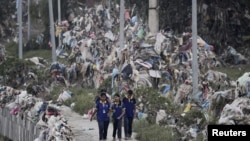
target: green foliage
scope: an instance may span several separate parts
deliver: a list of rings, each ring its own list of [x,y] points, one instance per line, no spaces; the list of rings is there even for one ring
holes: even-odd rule
[[[144,106],[142,110],[142,112],[147,114],[148,115],[146,119],[151,124],[155,124],[156,120],[155,121],[157,113],[160,109],[161,109],[165,110],[167,114],[176,115],[180,114],[182,109],[181,108],[179,105],[174,104],[170,98],[162,97],[158,92],[158,91],[152,88],[147,87],[145,88],[139,88],[135,90],[135,96],[137,99],[141,99],[140,103],[139,101],[137,102],[138,106],[142,103]]]
[[[112,77],[107,77],[109,78],[105,79],[98,89],[98,93],[101,89],[106,89],[107,91],[107,93],[111,94],[112,92],[111,83],[112,85]]]
[[[38,5],[34,2],[31,1],[30,4],[30,16],[32,21],[34,21],[40,17],[38,17],[39,15],[38,14],[40,9],[39,6],[40,5]]]
[[[51,50],[42,49],[44,50],[40,49],[42,50],[29,51],[25,52],[23,56],[25,57],[23,58],[30,58],[36,56],[37,57],[41,57],[45,59],[49,62],[52,61],[52,54]]]
[[[150,125],[146,120],[142,119],[141,120],[135,121],[134,124],[134,130],[137,134],[136,138],[137,140],[146,141],[173,141],[177,140],[177,137],[174,131],[171,127],[162,127],[156,124]]]
[[[6,44],[5,47],[7,56],[19,57],[18,56],[18,44],[16,42],[12,41],[12,42]]]
[[[82,115],[85,113],[86,114],[88,110],[94,107],[94,100],[96,91],[92,89],[77,89],[73,88],[75,89],[69,89],[73,94],[71,99],[68,99],[64,104],[68,106],[70,106],[70,104],[74,102],[75,104],[74,108],[72,109],[76,112]]]
[[[191,110],[187,113],[186,114],[182,119],[181,117],[181,122],[188,126],[197,125],[197,119],[201,119],[201,122],[198,124],[199,128],[203,129],[204,128],[206,124],[206,120],[204,114],[203,115],[202,111],[198,110],[193,109],[195,110]]]
[[[165,97],[160,96],[160,95],[157,90],[149,87],[144,87],[146,88],[139,88],[135,90],[135,94],[137,98],[141,97],[142,96],[144,100],[143,101],[144,105],[145,104],[149,103],[149,107],[147,107],[153,110],[165,109],[166,107],[166,103],[167,103],[170,101]]]
[[[0,141],[12,141],[6,137],[5,137],[1,135],[0,136]]]
[[[14,13],[16,9],[16,3],[12,1],[8,0],[0,0],[0,17],[1,21],[3,21],[10,17],[8,17],[9,13]]]
[[[52,100],[53,102],[57,101],[58,97],[64,88],[65,87],[60,85],[58,86],[54,86],[51,91],[50,94],[51,95],[46,95],[44,98],[45,102],[46,101]]]
[[[167,98],[163,97],[161,97],[157,90],[154,89],[149,87],[144,87],[146,88],[141,88],[135,89],[135,91],[134,92],[136,97],[138,98],[142,96],[143,97],[143,101],[142,103],[146,105],[148,104],[146,103],[149,103],[148,108],[152,109],[153,110],[165,109],[166,107],[165,108],[165,103],[168,102]]]
[[[222,67],[216,68],[216,71],[219,71],[227,74],[230,79],[231,80],[235,80],[239,78],[241,76],[246,72],[249,72],[250,70],[250,65],[237,65],[235,66],[230,66],[229,65],[230,69],[227,67]]]
[[[13,86],[11,87],[17,88],[20,84],[15,83],[18,78],[23,74],[23,72],[28,70],[31,63],[24,60],[21,60],[17,58],[7,58],[7,60],[3,62],[0,66],[0,75],[6,77],[5,82],[4,81],[5,85]],[[8,77],[5,76],[9,75],[8,76]]]
[[[179,115],[183,112],[183,108],[178,104],[176,104],[174,103],[172,98],[170,97],[167,98],[166,106],[165,110],[167,114],[174,115]]]
[[[36,43],[36,38],[32,38],[32,39],[28,41],[26,45],[23,49],[24,51],[37,50],[41,48],[41,46],[40,45]]]
[[[135,120],[133,124],[133,128],[134,132],[137,132],[146,128],[149,126],[150,126],[150,125],[146,119],[141,119],[139,120]]]
[[[39,3],[38,7],[41,12],[41,21],[42,21],[45,28],[44,33],[43,31],[44,37],[44,41],[42,47],[44,48],[48,48],[48,43],[50,39],[50,27],[49,12],[48,1],[46,0],[41,0]],[[69,2],[68,1],[62,0],[61,3],[61,17],[62,15],[61,19],[63,20],[67,19],[67,14],[66,14],[68,7],[67,7]],[[53,14],[54,20],[55,22],[58,17],[58,6],[57,1],[52,1],[53,9]]]
[[[39,6],[41,13],[41,21],[42,21],[45,28],[44,33],[43,31],[44,37],[44,41],[42,46],[45,48],[48,46],[48,43],[50,39],[50,30],[49,26],[50,28],[49,17],[49,11],[48,2],[47,0],[43,0],[39,2]]]

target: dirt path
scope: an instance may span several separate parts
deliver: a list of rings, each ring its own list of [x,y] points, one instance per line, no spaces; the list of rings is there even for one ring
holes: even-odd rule
[[[98,141],[99,137],[98,130],[98,125],[96,120],[94,120],[91,122],[87,119],[83,119],[82,116],[77,113],[73,111],[68,107],[64,106],[61,106],[60,110],[61,109],[63,114],[68,121],[68,123],[72,128],[73,132],[75,135],[76,141]],[[111,123],[109,126],[108,133],[108,137],[107,141],[112,141],[112,136],[113,126]],[[93,130],[85,130],[83,129],[93,128]],[[134,138],[133,140],[129,140],[132,141],[136,141]]]

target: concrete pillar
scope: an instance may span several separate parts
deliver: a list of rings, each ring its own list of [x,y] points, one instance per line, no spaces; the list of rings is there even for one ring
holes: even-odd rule
[[[155,34],[159,31],[159,13],[157,8],[158,6],[158,0],[149,0],[149,10],[148,15],[149,13],[148,18],[149,16],[148,21],[148,22],[150,33]]]

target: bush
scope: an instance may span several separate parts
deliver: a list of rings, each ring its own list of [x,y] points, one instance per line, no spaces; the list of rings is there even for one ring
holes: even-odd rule
[[[201,121],[198,125],[200,129],[203,129],[206,125],[207,124],[204,114],[203,115],[202,111],[198,110],[190,110],[190,112],[186,113],[186,115],[182,118],[182,122],[186,125],[189,126],[198,124],[197,123],[197,119],[201,119]]]
[[[157,123],[156,122],[156,118],[157,112],[161,109],[165,110],[167,114],[173,114],[180,113],[180,106],[174,104],[170,98],[162,97],[158,92],[158,91],[152,88],[138,88],[140,89],[135,89],[135,95],[136,99],[140,99],[142,100],[137,102],[138,107],[141,104],[143,104],[143,108],[141,112],[146,113],[147,113],[147,121],[151,124]]]
[[[88,111],[90,109],[94,107],[94,101],[96,90],[90,89],[77,89],[73,88],[75,89],[69,90],[73,93],[72,98],[67,100],[64,104],[68,106],[70,106],[70,104],[74,102],[75,104],[74,108],[72,109],[76,112],[82,115],[85,113],[85,115]]]
[[[147,88],[141,88],[135,89],[134,94],[136,98],[143,97],[143,102],[141,102],[145,105],[147,105],[147,102],[148,104],[149,102],[147,110],[148,109],[150,109],[158,111],[160,109],[165,109],[166,107],[165,108],[165,103],[168,101],[166,97],[161,97],[157,90],[154,89],[149,87],[145,87]]]
[[[6,53],[7,55],[5,56],[13,56],[18,58],[18,44],[16,42],[12,41],[12,42],[6,44],[5,47]]]
[[[106,89],[107,91],[107,93],[112,94],[112,90],[111,86],[112,82],[112,77],[107,77],[109,78],[105,79],[98,89],[99,92],[101,89]]]
[[[5,137],[1,135],[0,136],[0,141],[12,141],[6,137]]]
[[[20,76],[22,76],[24,72],[28,70],[31,65],[31,63],[17,58],[10,58],[10,57],[1,64],[0,65],[0,75],[4,77],[4,81],[5,85],[8,85],[14,88],[17,88],[23,84],[23,80],[20,79]],[[19,80],[21,81],[16,81]]]
[[[32,39],[28,41],[26,45],[23,49],[25,50],[23,51],[37,50],[41,48],[39,44],[37,43],[36,42],[36,38],[33,37]]]
[[[149,124],[146,119],[142,119],[138,120],[135,120],[133,124],[133,128],[134,132],[139,132],[139,131],[144,129],[148,127],[149,125]]]
[[[87,113],[88,110],[94,107],[94,101],[96,90],[92,89],[73,88],[72,88],[68,88],[70,89],[65,89],[72,92],[72,95],[70,99],[68,99],[61,104],[63,104],[67,106],[69,106],[73,103],[75,103],[75,105],[73,108],[74,111],[82,115],[85,113]],[[55,87],[54,87],[50,94],[43,99],[47,100],[51,100],[55,102],[56,101],[58,97],[65,88],[64,86],[57,86]]]
[[[142,119],[134,122],[134,131],[137,133],[136,138],[137,140],[148,141],[173,141],[177,140],[177,138],[176,134],[172,128],[170,127],[162,127],[156,124],[154,124],[150,125],[146,120]]]
[[[60,85],[58,86],[53,86],[53,87],[49,95],[47,95],[44,97],[43,97],[45,101],[52,100],[53,102],[57,101],[58,97],[64,88],[65,87]],[[54,85],[53,83],[52,85]]]

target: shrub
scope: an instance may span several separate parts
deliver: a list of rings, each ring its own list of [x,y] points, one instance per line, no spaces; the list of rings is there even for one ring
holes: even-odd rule
[[[140,130],[144,130],[143,129],[148,127],[149,125],[149,124],[146,119],[141,119],[139,120],[135,120],[133,126],[134,133],[135,132],[139,132]]]
[[[68,99],[64,104],[68,106],[70,106],[70,104],[74,102],[75,104],[74,108],[72,109],[76,112],[82,115],[85,113],[87,113],[88,110],[94,107],[94,101],[96,90],[90,89],[77,89],[73,88],[75,89],[69,89],[73,94],[71,99]]]
[[[190,110],[190,112],[186,113],[186,115],[181,119],[184,124],[188,126],[195,125],[197,124],[197,119],[201,119],[201,121],[198,125],[200,129],[204,128],[207,123],[204,115],[202,112],[203,111],[197,110]]]
[[[173,141],[177,140],[177,138],[176,134],[172,128],[170,127],[162,127],[156,124],[154,124],[150,125],[146,120],[142,119],[134,122],[134,131],[137,133],[136,138],[137,140],[148,141]]]
[[[12,141],[6,137],[5,137],[1,135],[0,136],[0,141]]]
[[[16,42],[12,41],[12,42],[6,44],[5,47],[7,56],[13,56],[18,58],[18,44]]]
[[[166,113],[169,114],[174,114],[179,113],[180,106],[173,104],[172,100],[170,98],[162,97],[158,92],[158,91],[152,88],[138,88],[140,89],[135,89],[135,96],[138,100],[139,98],[142,100],[137,102],[137,105],[143,104],[143,108],[141,112],[146,113],[147,113],[147,120],[150,124],[154,124],[156,122],[155,118],[156,120],[157,111],[159,111],[161,109],[166,110]]]
[[[9,57],[8,59],[1,64],[0,65],[0,75],[2,75],[3,76],[5,80],[4,80],[5,85],[8,85],[12,87],[17,88],[22,85],[22,79],[21,81],[20,78],[21,75],[22,77],[22,73],[30,67],[31,63],[28,62],[17,58],[11,57],[11,58]],[[15,80],[20,80],[20,81],[13,81]],[[19,82],[21,83],[18,83]]]
[[[46,100],[53,100],[51,101],[55,102],[60,94],[64,88],[65,87],[60,85],[58,86],[53,86],[52,91],[51,89],[50,95],[47,95],[43,97],[45,101]],[[53,83],[52,85],[54,85]]]
[[[106,89],[107,91],[107,93],[112,94],[112,90],[111,86],[112,82],[112,77],[107,77],[109,78],[105,79],[98,89],[99,92],[101,89]]]

